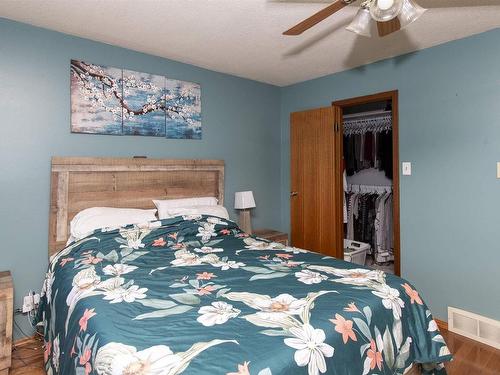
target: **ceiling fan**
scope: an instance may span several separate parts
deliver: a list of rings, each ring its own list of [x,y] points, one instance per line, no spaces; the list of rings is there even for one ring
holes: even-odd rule
[[[361,3],[360,8],[352,21],[346,29],[357,34],[368,37],[372,37],[372,28],[374,21],[376,23],[379,36],[383,37],[399,30],[407,26],[418,19],[427,9],[420,6],[413,0],[365,0]],[[304,20],[283,33],[283,35],[294,36],[299,35],[357,0],[337,0],[337,1]]]

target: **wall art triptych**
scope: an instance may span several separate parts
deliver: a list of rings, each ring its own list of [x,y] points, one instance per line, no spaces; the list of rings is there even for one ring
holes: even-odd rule
[[[171,79],[162,76],[122,69],[97,65],[76,60],[71,60],[71,131],[75,133],[154,136],[176,139],[201,139],[202,132],[201,125],[201,89],[199,84]]]

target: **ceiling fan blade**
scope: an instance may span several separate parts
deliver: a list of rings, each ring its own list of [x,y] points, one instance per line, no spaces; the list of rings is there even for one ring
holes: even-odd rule
[[[330,16],[334,14],[348,5],[344,0],[337,0],[336,2],[321,10],[283,33],[283,35],[299,35]]]
[[[401,29],[401,25],[399,20],[397,17],[389,21],[383,22],[377,22],[377,25],[378,33],[380,37],[384,37],[397,31]]]
[[[497,0],[417,0],[417,3],[421,6],[425,8],[440,8],[461,7],[465,7],[486,6],[496,6],[500,5],[500,2]]]

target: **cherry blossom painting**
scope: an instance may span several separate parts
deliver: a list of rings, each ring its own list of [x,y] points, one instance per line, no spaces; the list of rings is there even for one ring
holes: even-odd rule
[[[165,99],[166,113],[166,134],[167,138],[188,139],[201,139],[201,90],[198,84],[170,79],[166,79]]]
[[[122,69],[97,65],[76,60],[71,60],[71,132],[76,133],[156,136],[177,139],[201,139],[201,89],[199,84],[170,79],[162,76]]]

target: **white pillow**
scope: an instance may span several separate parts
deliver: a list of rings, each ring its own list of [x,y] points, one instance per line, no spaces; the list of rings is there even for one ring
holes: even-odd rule
[[[201,206],[217,206],[218,202],[217,198],[213,197],[200,197],[196,198],[173,199],[161,200],[152,200],[158,210],[158,215],[160,219],[167,218],[167,214],[166,210],[171,208]]]
[[[214,216],[219,217],[225,219],[229,219],[229,215],[225,207],[221,205],[217,205],[213,206],[211,205],[207,206],[203,205],[204,206],[179,207],[168,208],[164,211],[165,217],[160,216],[159,219],[166,219],[178,216],[193,215],[203,215]]]
[[[156,209],[141,209],[121,208],[99,207],[94,207],[80,211],[72,220],[70,224],[70,231],[71,237],[76,240],[85,237],[97,229],[106,228],[114,228],[131,224],[137,224],[156,220]]]

